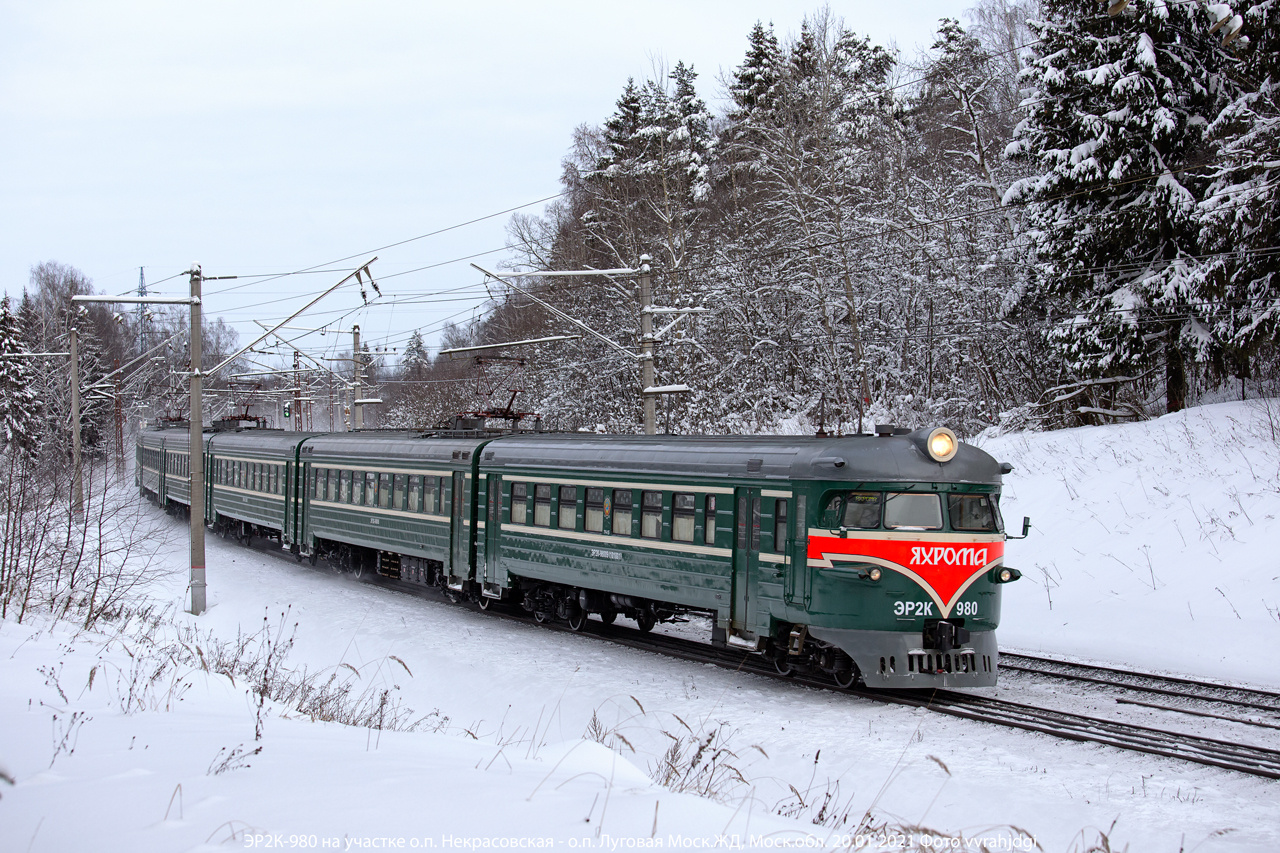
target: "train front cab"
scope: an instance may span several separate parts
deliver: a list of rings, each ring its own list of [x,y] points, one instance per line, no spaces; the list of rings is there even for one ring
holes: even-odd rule
[[[968,485],[924,483],[865,483],[852,490],[848,484],[828,483],[821,488],[803,540],[797,542],[797,556],[785,598],[784,622],[802,623],[806,636],[842,649],[852,657],[866,684],[872,687],[977,687],[995,684],[997,653],[995,633],[1000,617],[1004,540],[994,491],[974,491]],[[787,636],[794,643],[794,627]]]
[[[851,658],[867,687],[975,687],[995,685],[997,661],[996,630],[999,621],[1002,584],[1021,576],[1004,565],[1004,533],[998,502],[1002,467],[979,449],[956,444],[961,456],[938,463],[911,449],[922,436],[914,434],[912,443],[881,444],[882,456],[851,460],[849,470],[872,475],[867,480],[794,479],[796,524],[791,530],[779,596],[760,594],[770,609],[767,627],[759,620],[780,669],[794,659],[825,669],[841,681],[849,679],[837,649]],[[873,477],[877,472],[899,471],[899,477]],[[846,445],[855,452],[874,446]]]

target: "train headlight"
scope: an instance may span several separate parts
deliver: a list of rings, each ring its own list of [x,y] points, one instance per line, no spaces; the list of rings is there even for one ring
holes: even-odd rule
[[[1022,573],[1018,569],[1007,567],[1001,567],[993,572],[989,577],[993,582],[1002,584],[1016,581],[1022,577]]]
[[[1005,568],[1000,571],[999,576],[1000,580],[1005,583],[1010,582],[1013,578],[1013,574],[1011,570],[1007,568]]]
[[[873,581],[879,581],[882,576],[882,570],[878,567],[872,567],[868,572],[869,579]]]
[[[958,441],[954,433],[946,427],[937,427],[928,434],[925,444],[926,449],[930,457],[941,464],[950,460],[956,455],[958,448]]]

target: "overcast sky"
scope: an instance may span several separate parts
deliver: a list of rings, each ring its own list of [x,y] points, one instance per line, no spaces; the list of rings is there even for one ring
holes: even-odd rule
[[[469,320],[485,298],[480,276],[461,257],[490,251],[476,261],[487,266],[501,262],[508,211],[553,195],[574,126],[607,119],[628,77],[647,78],[657,64],[691,63],[699,74],[700,92],[717,113],[723,108],[721,78],[741,62],[754,21],[773,22],[780,38],[795,32],[818,3],[781,0],[602,2],[411,2],[407,0],[191,2],[128,0],[0,0],[0,287],[15,295],[27,284],[31,267],[48,259],[77,267],[104,293],[135,292],[141,266],[154,292],[185,293],[184,269],[199,261],[206,275],[264,275],[320,267],[331,271],[375,253],[386,299],[365,309],[354,289],[333,295],[298,324],[347,332],[357,322],[368,340],[400,347],[409,330],[420,327],[431,341],[444,319]],[[322,272],[277,279],[206,282],[206,316],[222,316],[248,338],[250,320],[283,318],[342,273]],[[916,3],[844,2],[831,7],[854,30],[911,55],[930,44],[939,17],[964,18],[967,0]],[[312,349],[335,343],[330,336],[308,341]],[[482,222],[410,240],[483,217]]]

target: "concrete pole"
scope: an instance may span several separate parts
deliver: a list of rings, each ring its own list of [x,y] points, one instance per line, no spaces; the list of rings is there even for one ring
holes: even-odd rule
[[[354,422],[354,428],[358,430],[363,429],[363,413],[362,406],[355,401],[363,398],[362,375],[362,358],[360,348],[360,329],[358,325],[353,325],[353,348],[354,382],[352,393],[352,411]]]
[[[201,295],[202,275],[200,266],[193,263],[190,273],[191,314],[190,319],[190,445],[189,449],[190,487],[190,561],[191,613],[198,616],[206,610],[205,522],[205,485],[203,451],[202,399],[202,326]]]
[[[293,405],[294,431],[302,431],[302,427],[300,375],[300,359],[299,354],[296,350],[293,355],[294,383],[294,403]]]
[[[84,504],[82,465],[81,408],[79,380],[78,330],[73,327],[69,331],[71,410],[73,454],[73,490],[72,497],[74,513],[78,515],[83,514]]]
[[[650,309],[652,305],[652,292],[650,265],[651,257],[645,253],[640,259],[641,345],[642,369],[642,389],[644,412],[644,428],[646,436],[656,434],[656,395],[644,393],[644,389],[653,388],[655,383],[653,321]]]

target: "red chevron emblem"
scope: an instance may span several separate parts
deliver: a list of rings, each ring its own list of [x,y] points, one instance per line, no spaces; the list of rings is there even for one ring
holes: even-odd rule
[[[913,537],[908,534],[891,538],[845,538],[810,535],[807,558],[819,566],[831,566],[833,561],[871,563],[907,576],[928,592],[945,618],[964,591],[984,573],[1003,562],[1004,540],[1002,536],[986,537],[981,536],[936,538]]]

